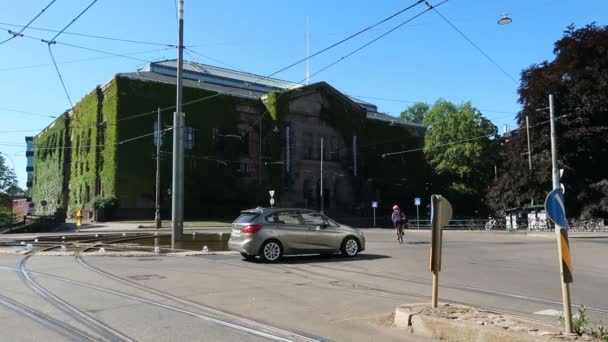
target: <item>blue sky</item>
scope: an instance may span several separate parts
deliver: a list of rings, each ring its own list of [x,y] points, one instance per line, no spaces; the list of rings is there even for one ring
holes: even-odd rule
[[[469,100],[497,125],[515,126],[514,115],[520,109],[516,93],[518,85],[505,75],[432,11],[425,14],[363,50],[314,77],[312,81],[326,81],[343,92],[377,104],[380,110],[396,116],[413,101],[433,102],[440,97],[459,103]],[[217,1],[185,0],[185,43],[201,54],[222,62],[224,65],[196,54],[185,54],[186,59],[223,66],[228,65],[256,74],[267,75],[306,56],[306,19],[308,15],[312,53],[317,51],[415,2],[390,0],[374,2],[359,0],[256,1],[234,0]],[[601,25],[608,25],[608,2],[601,0],[576,1],[524,0],[450,0],[437,9],[489,55],[511,76],[519,82],[520,71],[533,64],[553,59],[553,43],[560,38],[565,27],[573,22],[578,28],[594,21]],[[14,161],[21,186],[25,185],[25,135],[33,135],[69,106],[45,44],[32,39],[16,38],[0,46],[0,150]],[[126,59],[62,45],[52,47],[71,98],[75,103],[97,85],[107,82],[115,73],[132,71],[144,66],[146,61],[175,58],[176,50],[159,46],[117,42],[63,34],[56,41],[130,56],[141,60]],[[71,32],[171,44],[176,42],[176,6],[173,0],[100,0],[66,31]],[[423,4],[310,61],[311,73],[317,71],[424,9]],[[19,30],[9,24],[24,25],[51,1],[29,0],[0,4],[0,41],[9,36],[5,29]],[[60,30],[89,4],[90,0],[58,0],[31,27]],[[305,63],[275,76],[282,79],[298,82],[305,78]],[[55,33],[29,29],[23,33],[48,40]],[[496,25],[501,13],[509,13],[514,23],[504,26]]]

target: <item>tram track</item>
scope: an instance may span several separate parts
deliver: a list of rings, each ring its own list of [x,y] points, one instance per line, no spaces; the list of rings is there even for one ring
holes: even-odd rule
[[[39,311],[33,309],[21,303],[15,301],[3,295],[0,295],[0,304],[23,316],[27,317],[39,323],[53,331],[54,331],[72,341],[100,341],[100,340],[82,331],[63,322],[54,319],[50,316]]]
[[[234,329],[273,340],[282,341],[307,342],[320,341],[323,339],[313,338],[269,325],[238,315],[224,311],[178,297],[170,294],[138,283],[106,271],[92,265],[84,259],[82,253],[97,246],[92,246],[75,253],[74,257],[77,262],[84,267],[94,272],[145,292],[186,306],[198,310],[204,314],[199,313],[169,305],[136,297],[116,291],[111,291],[115,294],[153,305],[162,307],[166,309],[186,314],[193,317],[228,327]],[[106,290],[95,286],[95,289]]]

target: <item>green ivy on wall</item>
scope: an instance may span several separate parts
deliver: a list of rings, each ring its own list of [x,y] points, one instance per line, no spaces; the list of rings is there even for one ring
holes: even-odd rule
[[[238,199],[237,183],[241,143],[239,139],[224,136],[239,134],[237,127],[239,115],[236,109],[237,98],[226,95],[214,96],[216,93],[196,88],[185,87],[183,91],[184,99],[185,126],[193,128],[194,142],[192,148],[185,151],[184,173],[185,201],[186,207],[213,206],[232,202]],[[116,118],[120,121],[116,128],[117,140],[122,141],[144,135],[149,136],[117,146],[116,161],[116,193],[120,203],[120,207],[127,208],[146,206],[153,202],[156,169],[154,136],[149,134],[153,132],[157,116],[155,112],[158,108],[169,108],[175,105],[175,85],[134,80],[119,76],[116,80]],[[172,131],[167,131],[163,134],[161,168],[161,189],[165,202],[169,200],[168,190],[171,186],[172,164]],[[163,111],[161,115],[162,130],[173,126],[173,109]],[[128,117],[148,112],[153,114],[130,119]]]
[[[64,173],[64,161],[65,153],[70,153],[69,149],[64,148],[67,130],[65,116],[61,115],[42,132],[34,137],[34,171],[32,193],[32,200],[36,205],[37,212],[42,213],[41,201],[45,200],[48,204],[44,210],[44,214],[53,214],[59,209],[64,209],[68,203],[64,203],[63,191]]]
[[[88,94],[79,102],[75,105],[73,114],[70,118],[71,154],[70,188],[69,201],[69,210],[72,215],[78,209],[92,210],[92,203],[95,198],[96,180],[96,164],[98,149],[98,95],[96,89]]]

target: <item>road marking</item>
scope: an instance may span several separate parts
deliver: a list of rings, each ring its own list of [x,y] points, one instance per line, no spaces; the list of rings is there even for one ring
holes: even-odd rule
[[[537,311],[539,312],[534,312],[535,315],[539,315],[550,316],[555,317],[562,314],[562,313],[563,312],[552,309],[545,309],[547,310]]]

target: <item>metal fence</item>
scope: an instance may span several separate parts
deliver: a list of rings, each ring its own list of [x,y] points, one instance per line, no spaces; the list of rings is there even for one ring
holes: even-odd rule
[[[505,219],[454,219],[443,229],[454,230],[508,230]],[[569,221],[569,230],[573,231],[590,232],[603,232],[608,231],[608,227],[603,219],[579,220],[573,219]],[[548,220],[523,220],[517,222],[517,228],[513,230],[542,231],[552,231],[554,227],[553,223]],[[426,219],[418,220],[409,220],[409,229],[430,229],[430,220]]]

